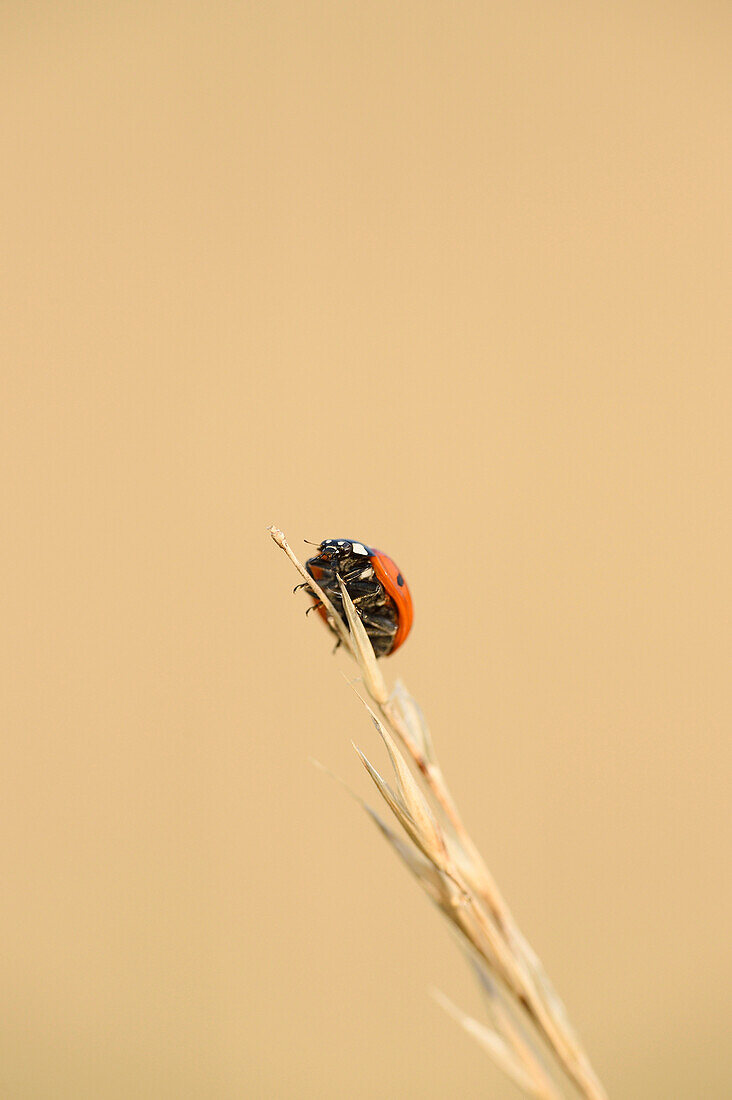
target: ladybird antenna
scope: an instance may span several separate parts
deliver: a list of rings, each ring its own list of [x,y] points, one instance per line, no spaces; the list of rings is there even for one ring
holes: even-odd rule
[[[321,543],[310,541],[312,540],[303,539],[303,542],[308,545],[313,545],[311,546],[319,547]]]

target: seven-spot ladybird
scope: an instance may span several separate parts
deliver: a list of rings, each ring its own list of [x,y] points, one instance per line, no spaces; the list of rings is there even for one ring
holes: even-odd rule
[[[307,571],[326,593],[343,620],[347,624],[337,577],[342,579],[364,625],[377,657],[385,656],[395,652],[408,636],[413,620],[413,609],[410,593],[403,576],[396,565],[387,555],[358,541],[343,539],[329,539],[320,543],[318,554],[305,563]],[[325,608],[310,590],[315,607],[327,624]]]

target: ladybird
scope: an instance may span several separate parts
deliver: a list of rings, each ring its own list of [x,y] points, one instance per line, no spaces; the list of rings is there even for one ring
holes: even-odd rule
[[[341,578],[360,616],[377,657],[386,656],[396,651],[406,639],[413,621],[413,610],[411,596],[404,577],[393,560],[385,554],[358,541],[345,539],[329,539],[320,543],[317,555],[306,562],[306,570],[325,592],[346,625],[347,619],[337,578]],[[313,606],[327,624],[325,608],[310,589]]]

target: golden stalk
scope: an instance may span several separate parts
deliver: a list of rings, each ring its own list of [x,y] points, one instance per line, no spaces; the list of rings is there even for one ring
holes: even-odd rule
[[[355,749],[377,789],[411,842],[402,841],[369,806],[365,808],[436,906],[445,915],[476,968],[484,992],[490,990],[489,1007],[493,1028],[471,1019],[439,995],[440,1002],[483,1047],[526,1094],[544,1100],[557,1100],[561,1096],[537,1049],[537,1036],[559,1069],[585,1100],[606,1100],[606,1094],[576,1036],[536,954],[525,939],[462,820],[436,758],[431,738],[418,706],[400,683],[390,694],[362,622],[345,586],[340,582],[346,623],[291,549],[281,529],[269,527],[270,534],[326,608],[329,623],[358,665],[371,706],[367,706],[388,752],[394,775],[394,788],[384,780],[360,750]],[[397,746],[404,748],[432,801],[432,807]]]

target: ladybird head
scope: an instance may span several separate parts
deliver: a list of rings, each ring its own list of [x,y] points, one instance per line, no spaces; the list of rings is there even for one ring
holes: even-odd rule
[[[371,551],[363,543],[347,539],[329,539],[324,541],[319,545],[320,555],[334,561],[354,555],[369,558]]]

